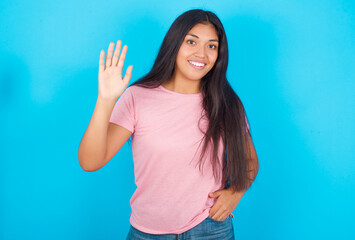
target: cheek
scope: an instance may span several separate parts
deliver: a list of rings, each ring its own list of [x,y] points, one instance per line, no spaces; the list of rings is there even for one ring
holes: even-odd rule
[[[180,50],[177,56],[177,61],[184,62],[186,61],[188,55],[184,49],[180,49]]]
[[[186,67],[187,61],[186,62],[185,58],[181,57],[179,58],[177,58],[177,60],[176,64],[178,68],[182,69]]]
[[[213,66],[214,65],[217,59],[218,55],[216,54],[211,54],[209,58],[210,60],[210,62]]]
[[[190,48],[184,45],[182,45],[179,50],[178,55],[178,56],[185,57],[190,54],[191,50]]]
[[[182,64],[184,59],[184,55],[180,52],[179,52],[176,58],[176,64]]]

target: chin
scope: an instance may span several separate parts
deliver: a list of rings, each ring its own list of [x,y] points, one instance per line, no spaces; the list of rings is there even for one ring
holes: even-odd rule
[[[188,78],[190,77],[186,78],[191,81],[199,81],[203,78],[202,77],[196,78],[197,77],[193,78]]]
[[[200,81],[206,74],[202,75],[194,75],[186,76],[186,78],[192,81]]]

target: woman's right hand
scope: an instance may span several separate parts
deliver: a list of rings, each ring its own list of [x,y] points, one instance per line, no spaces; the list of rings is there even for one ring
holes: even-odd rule
[[[120,51],[122,42],[118,39],[116,48],[112,58],[114,46],[113,42],[110,43],[106,57],[106,61],[104,61],[105,54],[104,50],[101,50],[100,54],[99,69],[99,73],[98,77],[99,81],[99,98],[107,100],[117,100],[122,94],[128,85],[130,79],[132,75],[132,70],[133,66],[131,64],[127,69],[125,75],[123,79],[122,72],[123,66],[128,46],[125,44],[120,55]]]

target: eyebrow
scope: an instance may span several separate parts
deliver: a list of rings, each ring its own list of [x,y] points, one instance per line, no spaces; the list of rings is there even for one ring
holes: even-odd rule
[[[188,34],[186,34],[192,36],[196,38],[199,38],[197,35],[190,33]],[[219,42],[218,41],[217,39],[211,39],[209,41]]]

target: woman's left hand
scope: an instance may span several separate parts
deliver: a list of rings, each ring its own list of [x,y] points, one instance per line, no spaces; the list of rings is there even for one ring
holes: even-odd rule
[[[209,193],[209,197],[214,198],[218,198],[214,205],[211,209],[209,213],[209,216],[213,219],[217,221],[224,221],[233,211],[236,207],[240,201],[244,193],[240,192],[233,193],[233,191],[229,188],[225,189],[222,189],[212,193]]]

